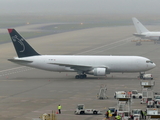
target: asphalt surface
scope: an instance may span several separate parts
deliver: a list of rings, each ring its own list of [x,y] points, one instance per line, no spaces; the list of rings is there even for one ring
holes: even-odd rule
[[[117,102],[113,97],[114,92],[120,90],[135,90],[141,91],[140,81],[137,77],[140,73],[112,73],[104,77],[98,77],[90,76],[86,79],[74,79],[76,73],[60,73],[45,71],[27,67],[20,66],[10,62],[6,60],[8,59],[17,56],[12,44],[13,43],[7,43],[5,44],[0,44],[0,59],[1,57],[0,66],[0,120],[34,120],[44,113],[51,113],[52,110],[57,111],[58,104],[62,104],[62,114],[57,114],[57,120],[102,120],[104,117],[104,115],[73,115],[77,104],[85,104],[86,108],[91,108],[98,109],[105,113],[106,109],[111,106],[116,106]],[[160,44],[155,44],[152,42],[145,42],[140,46],[136,46],[134,42],[130,42],[135,38],[131,35],[135,32],[134,26],[122,26],[120,27],[109,27],[95,28],[62,33],[27,40],[35,50],[41,54],[48,54],[91,55],[132,55],[143,56],[148,58],[152,60],[157,66],[153,69],[146,72],[153,74],[154,79],[156,82],[154,89],[155,91],[159,91],[159,87],[160,83],[159,78],[159,69],[160,64],[159,60],[160,48]],[[98,100],[96,97],[101,85],[106,85],[108,90],[107,89],[107,94],[110,99],[102,100]],[[132,101],[132,108],[140,108],[145,110],[146,106],[140,104],[140,100],[137,99]],[[149,26],[148,29],[159,29],[160,31],[160,26]],[[25,29],[25,27],[23,27],[17,32],[21,32],[20,30]]]

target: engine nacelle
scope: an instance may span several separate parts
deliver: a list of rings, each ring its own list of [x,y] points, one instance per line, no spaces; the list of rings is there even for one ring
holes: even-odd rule
[[[106,76],[106,68],[94,68],[94,69],[88,72],[88,74],[90,74],[96,76]]]

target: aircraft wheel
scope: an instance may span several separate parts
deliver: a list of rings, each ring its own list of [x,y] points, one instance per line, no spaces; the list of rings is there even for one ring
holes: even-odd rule
[[[80,111],[80,114],[85,114],[85,112],[84,111]]]
[[[80,78],[79,75],[76,75],[75,78],[78,79]]]
[[[97,114],[97,111],[94,111],[93,114]]]
[[[143,79],[143,77],[144,76],[140,75],[140,79]]]
[[[83,75],[77,75],[76,74],[75,79],[83,79],[87,77],[87,75],[85,74]]]
[[[82,79],[84,78],[84,75],[81,75],[79,76],[81,80]]]
[[[83,75],[85,79],[87,76],[86,74]]]

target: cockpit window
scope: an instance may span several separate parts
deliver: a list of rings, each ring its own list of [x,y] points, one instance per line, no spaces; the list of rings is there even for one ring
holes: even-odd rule
[[[146,63],[154,63],[151,61],[146,61]]]

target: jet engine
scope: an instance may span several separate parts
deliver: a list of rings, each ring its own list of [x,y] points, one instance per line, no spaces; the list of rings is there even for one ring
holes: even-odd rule
[[[94,68],[94,69],[86,73],[96,76],[105,76],[106,74],[106,68]]]

